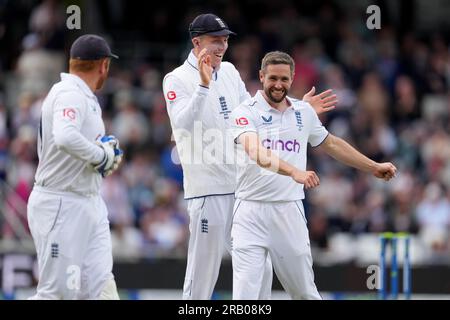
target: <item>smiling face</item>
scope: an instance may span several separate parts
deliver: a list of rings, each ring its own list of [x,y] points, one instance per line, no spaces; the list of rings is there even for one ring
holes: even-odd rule
[[[293,78],[293,74],[289,65],[287,64],[269,64],[262,70],[260,70],[260,80],[263,86],[264,93],[272,102],[277,104],[283,101],[287,95],[292,84]]]
[[[196,55],[205,48],[207,49],[207,54],[211,55],[211,64],[214,69],[218,69],[222,61],[224,55],[228,47],[228,36],[221,36],[201,35],[192,39],[194,46],[194,50]]]

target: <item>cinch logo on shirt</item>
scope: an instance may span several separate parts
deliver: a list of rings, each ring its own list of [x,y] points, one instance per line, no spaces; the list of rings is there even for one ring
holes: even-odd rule
[[[292,140],[285,141],[281,140],[276,140],[266,139],[262,141],[262,144],[265,148],[273,150],[279,150],[299,153],[300,151],[300,144],[295,138],[292,142]]]

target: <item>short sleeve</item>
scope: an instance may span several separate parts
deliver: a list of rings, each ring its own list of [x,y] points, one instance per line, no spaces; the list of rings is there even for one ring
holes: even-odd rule
[[[257,129],[252,112],[247,104],[242,104],[235,109],[232,113],[230,118],[232,131],[232,135],[235,142],[238,137],[242,134],[246,132],[257,132]]]
[[[311,130],[308,139],[308,141],[312,147],[316,147],[320,145],[326,138],[329,134],[327,130],[322,124],[316,113],[311,107],[310,113],[311,115],[312,123]]]

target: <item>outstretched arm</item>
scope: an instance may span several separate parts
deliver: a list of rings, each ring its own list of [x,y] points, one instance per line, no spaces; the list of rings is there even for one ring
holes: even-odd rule
[[[313,86],[311,90],[303,96],[303,101],[308,102],[313,108],[318,115],[335,109],[338,102],[336,94],[331,94],[334,92],[330,89],[329,89],[319,94],[315,95],[315,87]]]
[[[244,149],[251,159],[257,163],[261,167],[282,175],[289,176],[298,183],[304,184],[306,189],[318,186],[320,182],[318,177],[314,171],[303,171],[282,160],[269,150],[262,145],[256,132],[245,132],[238,137],[238,141],[243,145]]]
[[[363,171],[372,173],[376,177],[388,181],[395,176],[397,169],[392,163],[388,162],[382,163],[378,163],[370,159],[358,151],[348,143],[342,139],[331,134],[330,133],[320,146],[331,156],[337,160],[347,165]]]

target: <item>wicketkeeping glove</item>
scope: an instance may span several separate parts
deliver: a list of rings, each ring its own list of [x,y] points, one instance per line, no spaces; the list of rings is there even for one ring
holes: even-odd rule
[[[96,140],[96,144],[102,148],[104,152],[104,156],[101,162],[97,164],[93,164],[94,169],[104,177],[105,177],[113,172],[113,170],[116,154],[115,148],[118,143],[117,139],[113,136],[103,136]]]
[[[122,160],[123,155],[123,151],[119,148],[119,141],[115,138],[116,139],[116,143],[114,147],[114,157],[113,164],[110,169],[106,170],[104,176],[108,176],[114,172],[116,170],[117,170]]]

